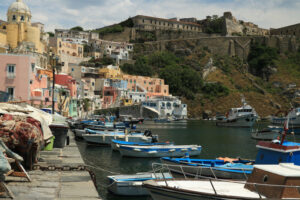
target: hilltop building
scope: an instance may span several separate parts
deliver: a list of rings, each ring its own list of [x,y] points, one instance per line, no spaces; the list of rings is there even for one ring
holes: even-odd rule
[[[280,28],[274,29],[270,29],[270,34],[273,35],[290,35],[299,37],[300,35],[300,23],[299,23],[297,24],[296,24]]]
[[[198,32],[202,32],[202,27],[198,24],[194,22],[190,22],[191,20],[184,19],[180,21],[176,19],[166,19],[153,17],[140,15],[136,16],[132,18],[134,24],[134,28],[141,30],[149,30],[147,31],[154,30],[174,30],[178,31],[179,30],[183,31]]]

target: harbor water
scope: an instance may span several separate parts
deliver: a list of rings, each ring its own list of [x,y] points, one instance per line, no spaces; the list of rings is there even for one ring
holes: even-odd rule
[[[182,122],[175,122],[162,124],[151,122],[146,122],[138,127],[151,130],[153,134],[159,135],[160,142],[169,141],[179,145],[190,144],[198,144],[202,146],[202,150],[201,155],[197,158],[202,158],[213,159],[219,157],[229,157],[238,158],[255,159],[257,151],[256,146],[255,148],[257,142],[251,138],[251,129],[243,128],[239,128],[217,127],[213,122],[205,121],[190,121]],[[110,175],[119,174],[131,174],[141,172],[152,171],[152,163],[160,163],[160,160],[156,158],[133,158],[123,157],[117,152],[113,152],[109,146],[88,145],[83,141],[77,141],[79,148],[85,162],[96,175],[98,192],[103,199],[112,200],[150,200],[152,197],[125,197],[115,196],[107,192],[108,181],[106,177]],[[290,140],[300,141],[298,136],[294,137],[289,137]],[[265,124],[261,124],[256,127],[261,129],[267,125]]]

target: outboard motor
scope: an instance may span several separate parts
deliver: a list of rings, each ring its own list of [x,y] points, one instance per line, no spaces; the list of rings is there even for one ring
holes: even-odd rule
[[[148,137],[152,136],[152,132],[149,130],[145,130],[144,135]]]
[[[152,143],[157,143],[158,141],[158,137],[159,136],[155,135],[153,136],[152,137]]]

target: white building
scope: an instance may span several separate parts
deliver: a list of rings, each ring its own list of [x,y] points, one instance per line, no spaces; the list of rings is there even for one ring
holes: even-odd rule
[[[159,117],[164,117],[173,116],[177,118],[178,119],[186,119],[187,117],[187,105],[182,103],[178,98],[172,96],[166,97],[160,96],[162,97],[155,97],[148,100],[143,101],[142,106],[147,108],[151,110],[154,110],[158,113]]]

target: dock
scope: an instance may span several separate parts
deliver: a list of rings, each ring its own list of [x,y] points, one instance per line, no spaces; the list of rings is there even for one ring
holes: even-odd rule
[[[12,193],[15,199],[29,200],[46,200],[55,199],[59,200],[66,199],[79,199],[92,200],[96,199],[101,200],[89,172],[85,170],[85,165],[75,141],[73,134],[69,134],[70,140],[70,144],[62,149],[55,148],[51,151],[44,151],[40,152],[40,161],[34,166],[35,170],[27,172],[31,179],[31,183],[25,178],[14,177],[8,176],[6,179],[6,185]]]

